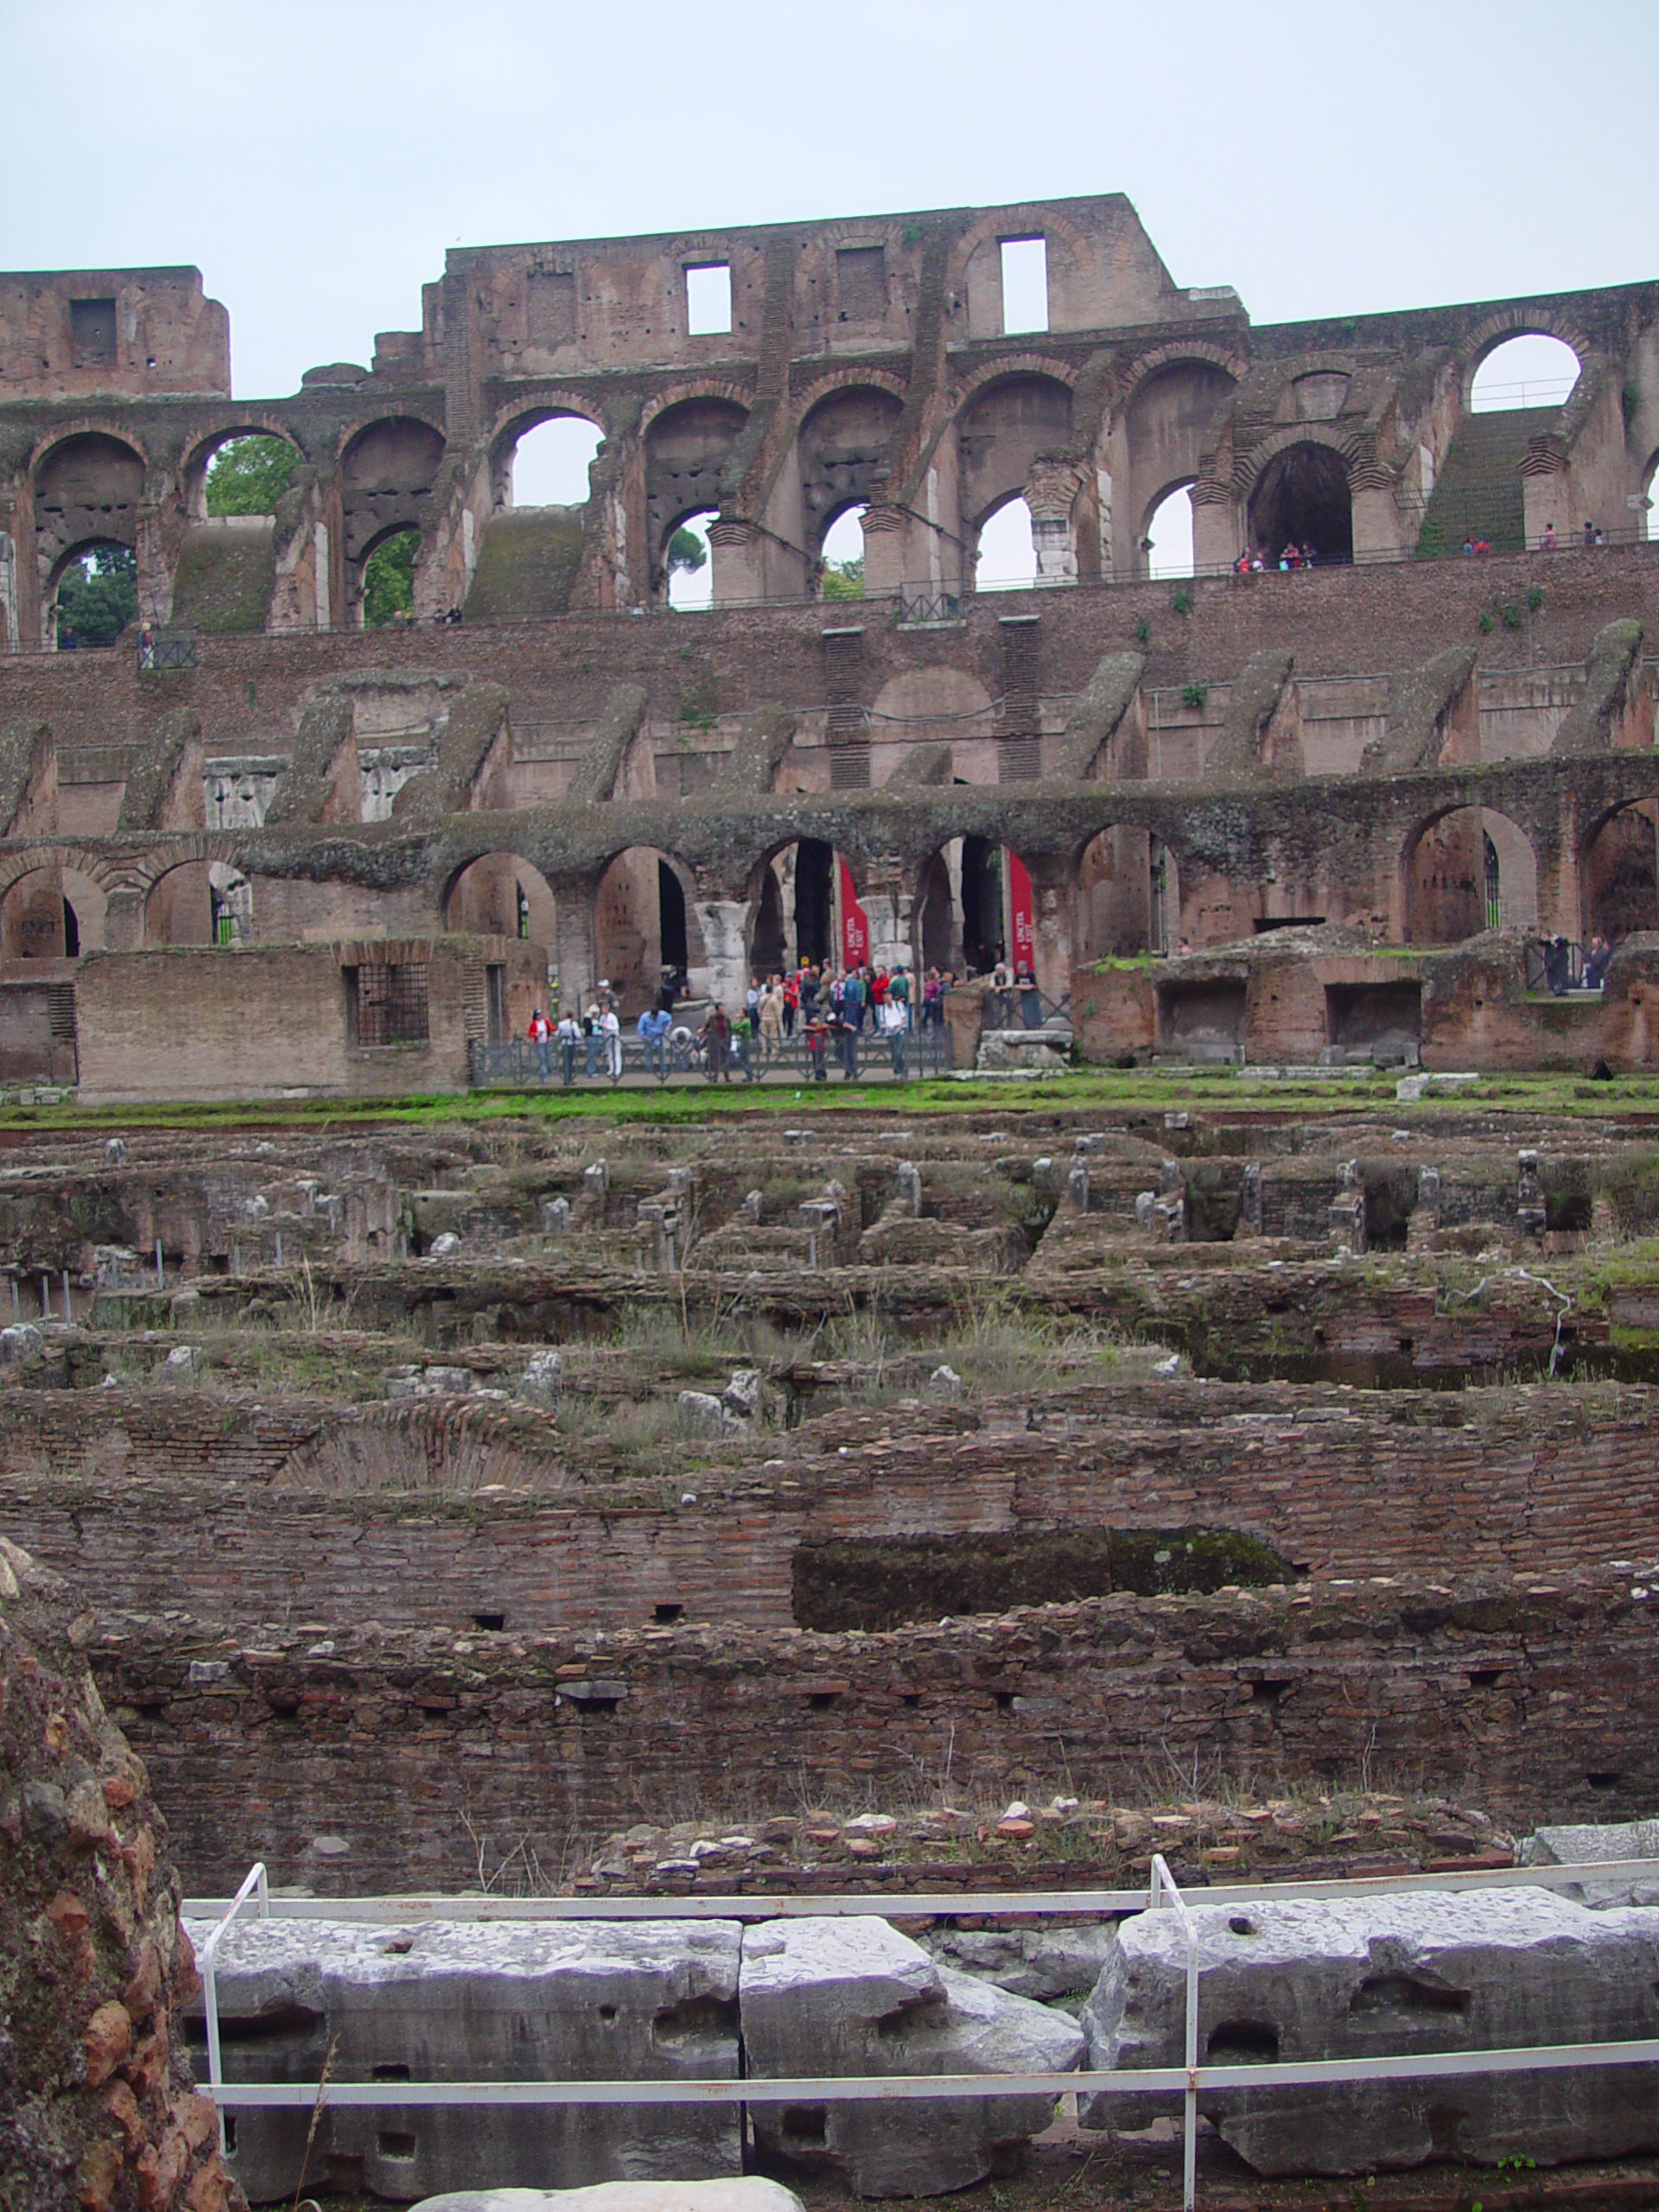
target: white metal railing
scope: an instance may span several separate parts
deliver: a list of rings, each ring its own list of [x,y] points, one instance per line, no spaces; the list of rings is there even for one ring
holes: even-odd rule
[[[264,1862],[256,1862],[197,1951],[197,1966],[202,1982],[210,2094],[219,2104],[220,2155],[226,2152],[222,2068],[217,1996],[216,1961],[219,1944],[251,1896],[257,1894],[260,1917],[270,1917],[270,1894],[267,1871]]]
[[[185,1917],[219,1916],[197,1955],[204,1986],[210,2097],[226,2110],[467,2106],[772,2105],[1039,2095],[1180,2095],[1183,2100],[1184,2212],[1197,2207],[1197,2112],[1200,2091],[1313,2086],[1659,2063],[1659,2037],[1340,2060],[1200,2064],[1198,1929],[1164,1857],[1154,1856],[1146,1889],[1031,1892],[1011,1896],[981,1891],[822,1897],[504,1898],[423,1895],[369,1898],[270,1898],[264,1865],[255,1866],[232,1901],[185,1900]],[[222,2075],[216,1980],[218,1944],[256,1887],[263,1917],[402,1924],[421,1920],[744,1919],[963,1912],[1019,1916],[1169,1910],[1178,1914],[1188,1945],[1183,2066],[1037,2073],[664,2081],[225,2083]],[[1632,1859],[1441,1874],[1324,1881],[1218,1884],[1204,1889],[1205,1905],[1497,1887],[1563,1887],[1643,1876],[1659,1881],[1659,1859]]]

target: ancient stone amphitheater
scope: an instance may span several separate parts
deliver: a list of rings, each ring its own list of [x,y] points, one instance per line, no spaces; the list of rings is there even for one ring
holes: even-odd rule
[[[230,399],[225,318],[190,270],[0,279],[0,2198],[102,2212],[616,2180],[772,2173],[820,2202],[972,2189],[999,2207],[1179,2201],[1181,2094],[963,2090],[961,2076],[1180,2068],[1184,1949],[1128,1898],[1165,1868],[1197,1910],[1207,2068],[1646,2040],[1659,2034],[1649,1868],[1524,1888],[1516,1861],[1655,1857],[1659,930],[1648,490],[1659,444],[1659,284],[1286,328],[1253,327],[1233,293],[1177,288],[1121,198],[754,232],[457,252],[410,332],[270,403]],[[1654,2064],[1205,2094],[1205,2201],[1278,2203],[1276,2174],[1592,2160],[1595,2202],[1659,2202]],[[933,1021],[822,1088],[796,1039],[712,1088],[693,1045],[647,1074],[632,1018],[660,998],[689,1038],[752,976],[853,955],[950,977]],[[355,2085],[438,2081],[744,2082],[747,2103],[445,2107]],[[1560,404],[1504,415],[1471,406],[1486,355],[1520,330],[1565,339],[1580,366]],[[602,430],[585,505],[513,507],[513,449],[550,417]],[[102,548],[130,554],[136,613],[107,651],[67,650],[63,578]],[[610,995],[626,1023],[621,1078],[537,1058],[526,1020]],[[207,512],[213,455],[253,434],[293,449],[268,516]],[[215,2106],[190,1944],[208,1948],[229,2087],[286,2084],[289,2106]],[[1032,521],[1029,586],[975,590],[980,533],[1015,499]],[[379,546],[416,531],[409,622],[366,626],[365,573]],[[1003,246],[1046,240],[1048,327],[1004,328]],[[833,2075],[956,2076],[955,2095],[868,2108],[823,2090]],[[1147,574],[1151,518],[1192,486],[1193,575]],[[708,514],[713,605],[672,606],[669,547]],[[213,1937],[214,1911],[259,1861],[275,1909]],[[687,328],[688,276],[728,272],[728,328]],[[825,565],[828,531],[861,512],[862,576]],[[1317,547],[1312,567],[1252,566],[1278,540]],[[1446,2202],[1500,2188],[1440,2170]]]

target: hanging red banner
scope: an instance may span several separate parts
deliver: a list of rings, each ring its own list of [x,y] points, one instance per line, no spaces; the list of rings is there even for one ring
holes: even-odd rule
[[[1013,964],[1016,977],[1023,971],[1035,976],[1035,932],[1033,893],[1029,872],[1023,862],[1011,852],[1007,857],[1011,942]]]
[[[846,862],[838,857],[840,893],[842,966],[848,970],[859,969],[868,963],[870,946],[868,918],[857,899],[854,881]]]

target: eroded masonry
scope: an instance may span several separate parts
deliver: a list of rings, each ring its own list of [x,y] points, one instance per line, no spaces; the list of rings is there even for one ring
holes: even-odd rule
[[[459,251],[424,295],[420,330],[381,335],[372,366],[320,366],[285,400],[230,397],[227,318],[188,270],[0,278],[0,1077],[79,1081],[88,1098],[235,1095],[251,1082],[238,1041],[280,1022],[288,1048],[256,1080],[296,1092],[462,1088],[550,990],[581,1006],[603,981],[633,1013],[663,988],[730,1001],[753,971],[843,957],[853,915],[875,962],[968,975],[1024,963],[1055,1008],[1102,963],[1131,963],[1077,1010],[1085,1054],[1303,1059],[1400,1036],[1431,1065],[1649,1064],[1655,886],[1650,487],[1659,449],[1659,285],[1276,327],[1255,326],[1230,289],[1177,286],[1122,197],[724,233]],[[1252,941],[1290,923],[1348,925],[1357,935],[1291,1019],[1253,979]],[[1482,364],[1517,332],[1557,339],[1577,372],[1550,404],[1482,413],[1471,403]],[[514,454],[547,421],[587,423],[600,439],[579,505],[514,506]],[[105,554],[130,569],[133,619],[111,651],[73,650],[63,588]],[[285,486],[265,514],[207,514],[213,457],[252,434],[275,441]],[[1563,1010],[1527,964],[1528,940],[1618,946],[1603,994]],[[1017,502],[1030,520],[1030,588],[976,589],[984,531]],[[394,540],[412,560],[408,620],[365,629],[365,575]],[[1183,486],[1192,500],[1193,575],[1151,576],[1154,520]],[[701,520],[713,603],[693,617],[670,605],[673,547]],[[1003,283],[1014,253],[1036,253],[1041,283],[1021,314]],[[977,999],[950,1023],[953,1057],[975,1058]],[[825,550],[852,518],[862,531],[857,575]],[[427,1007],[386,1028],[378,1007],[418,983]],[[1187,970],[1179,956],[1226,947],[1226,965]],[[1475,965],[1434,955],[1479,938]]]

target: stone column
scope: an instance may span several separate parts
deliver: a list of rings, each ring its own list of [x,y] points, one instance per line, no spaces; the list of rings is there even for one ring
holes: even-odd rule
[[[1562,544],[1569,543],[1573,523],[1570,509],[1568,474],[1566,458],[1556,441],[1548,435],[1531,442],[1520,464],[1524,510],[1525,540],[1529,548],[1538,546],[1548,527],[1553,524]]]
[[[555,960],[557,972],[559,1004],[563,1011],[579,1012],[588,1001],[596,984],[594,910],[598,883],[593,877],[560,877],[551,881],[555,897],[556,938]]]
[[[718,520],[709,524],[708,533],[712,566],[712,600],[715,606],[765,600],[765,548],[762,532],[749,522]]]
[[[1077,576],[1077,562],[1071,537],[1071,517],[1083,480],[1073,465],[1039,460],[1028,474],[1024,493],[1032,518],[1032,533],[1035,558],[1035,582],[1039,587],[1076,583]]]
[[[1035,927],[1035,965],[1038,984],[1044,995],[1057,1002],[1071,992],[1072,963],[1072,878],[1068,861],[1051,855],[1028,864],[1033,886]]]
[[[699,899],[693,903],[704,947],[705,960],[690,969],[690,994],[722,1003],[728,1013],[742,1009],[748,976],[747,942],[753,906],[747,899]]]

